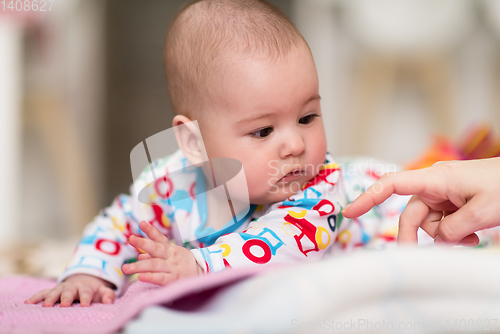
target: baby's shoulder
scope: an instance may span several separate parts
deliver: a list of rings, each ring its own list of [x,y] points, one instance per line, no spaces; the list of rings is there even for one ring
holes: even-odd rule
[[[133,182],[140,182],[142,181],[147,183],[151,182],[151,178],[157,177],[156,178],[164,176],[170,172],[175,171],[181,170],[187,166],[187,159],[184,155],[180,149],[173,154],[158,158],[154,160],[146,166],[144,168],[140,174]]]
[[[150,196],[156,197],[159,187],[165,191],[172,191],[173,184],[187,183],[183,181],[193,181],[192,173],[186,173],[184,172],[189,166],[187,159],[180,149],[173,154],[156,159],[146,166],[138,177],[134,179],[131,188],[131,192],[137,194],[139,202],[146,204],[150,204],[151,200]]]

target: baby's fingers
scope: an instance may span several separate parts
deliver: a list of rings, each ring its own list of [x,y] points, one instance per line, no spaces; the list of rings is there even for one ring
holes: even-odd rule
[[[26,304],[36,304],[40,302],[41,301],[45,300],[46,295],[52,290],[48,289],[44,289],[46,290],[39,291],[39,292],[35,294],[24,302]]]
[[[67,288],[62,291],[61,298],[61,302],[60,306],[63,307],[67,307],[71,306],[71,305],[77,296],[77,289],[73,287],[71,288]]]
[[[62,288],[58,286],[58,287],[55,288],[49,291],[49,292],[45,297],[45,299],[42,305],[42,307],[50,307],[54,306],[54,304],[58,302],[60,298],[62,290]]]
[[[153,258],[139,261],[129,264],[125,264],[122,266],[122,270],[125,274],[129,275],[137,273],[154,272],[166,272],[168,268],[166,261],[162,259],[158,258]]]
[[[102,302],[104,304],[111,304],[114,302],[115,298],[115,294],[113,290],[112,289],[105,286],[100,286],[99,289],[96,294],[97,295],[99,300],[97,300],[93,299],[98,302]]]
[[[129,243],[133,246],[147,253],[152,257],[159,258],[168,258],[168,248],[170,247],[162,243],[158,242],[146,238],[138,237],[134,235],[129,237]]]
[[[167,237],[164,235],[153,226],[149,224],[144,221],[143,220],[140,224],[140,229],[144,232],[145,232],[148,237],[152,240],[166,245],[169,246],[170,244]]]
[[[138,257],[139,262],[141,260],[145,260],[151,258],[151,256],[149,254],[145,253],[144,254],[140,254]]]
[[[138,279],[143,282],[153,283],[154,284],[161,285],[165,285],[170,283],[176,280],[177,279],[173,274],[169,273],[143,273],[139,275],[138,274]]]
[[[86,286],[80,286],[78,290],[79,298],[81,307],[86,307],[90,306],[91,302],[92,302],[94,294],[94,292],[90,287]]]

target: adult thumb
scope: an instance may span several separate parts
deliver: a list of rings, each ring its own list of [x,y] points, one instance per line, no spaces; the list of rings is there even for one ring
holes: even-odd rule
[[[473,233],[484,228],[481,215],[478,212],[478,205],[475,203],[479,201],[476,196],[469,201],[455,212],[444,217],[440,222],[437,228],[435,242],[438,243],[457,244],[464,238]]]

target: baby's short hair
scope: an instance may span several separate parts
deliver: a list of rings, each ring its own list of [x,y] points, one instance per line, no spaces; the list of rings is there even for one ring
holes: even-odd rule
[[[272,60],[285,56],[294,46],[307,45],[302,36],[294,25],[282,12],[272,5],[260,0],[202,0],[191,3],[180,10],[175,17],[168,30],[165,41],[164,52],[164,63],[170,99],[175,113],[185,115],[192,119],[196,117],[195,113],[207,105],[213,104],[217,88],[217,80],[224,76],[227,71],[228,60],[237,55],[265,57]]]

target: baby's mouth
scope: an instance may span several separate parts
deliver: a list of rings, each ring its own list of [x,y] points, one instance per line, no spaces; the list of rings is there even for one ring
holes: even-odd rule
[[[299,168],[288,173],[278,180],[278,183],[288,183],[292,181],[296,180],[305,175],[305,172]]]

